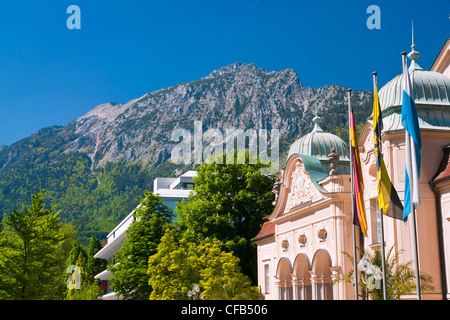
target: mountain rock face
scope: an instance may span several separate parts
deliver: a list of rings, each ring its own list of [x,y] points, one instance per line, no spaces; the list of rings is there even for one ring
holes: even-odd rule
[[[75,121],[76,125],[75,133],[80,135],[65,152],[84,152],[91,158],[95,166],[101,166],[108,161],[116,161],[120,158],[130,161],[140,160],[153,166],[157,165],[170,158],[170,151],[174,144],[170,140],[173,130],[180,128],[193,132],[194,121],[202,121],[203,129],[216,128],[223,132],[227,129],[279,129],[281,142],[290,142],[311,127],[311,120],[315,112],[326,112],[337,104],[346,105],[346,89],[337,85],[326,86],[316,89],[303,86],[295,71],[290,69],[270,72],[256,67],[252,64],[235,63],[214,71],[200,80],[181,84],[155,91],[124,104],[109,103],[98,106]],[[367,105],[371,96],[371,92],[357,92],[352,103],[357,106]]]
[[[311,130],[313,126],[312,120],[316,113],[322,118],[321,126],[324,130],[336,134],[348,142],[347,89],[335,84],[318,88],[304,87],[295,71],[289,69],[270,72],[256,67],[252,64],[235,63],[213,71],[207,76],[199,80],[180,84],[155,91],[124,104],[108,103],[100,105],[67,125],[44,128],[32,135],[9,146],[0,146],[0,216],[19,209],[31,199],[31,194],[42,189],[46,189],[46,204],[59,206],[63,220],[73,224],[82,243],[87,244],[91,234],[102,240],[143,198],[144,190],[152,190],[154,178],[174,176],[193,166],[177,165],[169,161],[172,150],[178,143],[170,140],[175,129],[185,129],[194,134],[194,121],[201,121],[204,133],[207,129],[220,129],[223,135],[227,129],[279,129],[280,167],[284,164],[283,155],[294,141]],[[361,128],[371,111],[372,91],[353,91],[352,98],[356,121]]]

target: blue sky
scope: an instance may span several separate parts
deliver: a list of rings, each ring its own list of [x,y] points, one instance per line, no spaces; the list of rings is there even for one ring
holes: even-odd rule
[[[160,88],[198,79],[223,66],[236,62],[254,63],[257,67],[277,71],[287,68],[295,69],[304,86],[317,87],[334,83],[354,89],[372,89],[372,71],[378,71],[379,87],[401,72],[401,51],[411,51],[411,21],[414,20],[416,44],[421,56],[417,62],[425,69],[429,69],[450,33],[450,0],[409,1],[347,0],[342,1],[206,0],[165,1],[135,0],[124,1],[104,0],[44,0],[40,1],[0,0],[0,143],[9,145],[47,126],[67,124],[102,103],[111,102],[123,103]],[[69,30],[65,24],[70,15],[66,11],[70,5],[77,5],[81,10],[81,30]],[[371,15],[365,12],[370,5],[377,5],[381,11],[381,29],[367,29],[366,22]]]

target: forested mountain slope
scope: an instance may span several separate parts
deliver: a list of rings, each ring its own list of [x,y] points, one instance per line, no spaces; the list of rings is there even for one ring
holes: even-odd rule
[[[338,135],[348,142],[347,101],[347,88],[335,84],[318,88],[312,88],[303,86],[296,72],[288,69],[279,72],[262,70],[252,64],[236,63],[214,71],[204,78],[155,91],[124,104],[108,103],[100,105],[81,117],[64,126],[56,126],[42,129],[34,134],[9,146],[0,146],[0,216],[20,207],[30,199],[33,192],[44,188],[47,192],[46,203],[57,204],[64,221],[73,223],[82,242],[87,243],[91,234],[101,239],[141,201],[144,190],[152,190],[154,177],[174,176],[194,166],[174,165],[170,160],[170,153],[175,144],[170,139],[173,131],[179,127],[193,132],[195,121],[202,121],[204,131],[215,127],[223,132],[229,128],[248,129],[278,129],[280,133],[280,153],[286,152],[291,142],[312,129],[312,119],[316,112],[322,119],[321,128]],[[361,128],[372,109],[372,92],[353,90],[352,101],[358,123]]]

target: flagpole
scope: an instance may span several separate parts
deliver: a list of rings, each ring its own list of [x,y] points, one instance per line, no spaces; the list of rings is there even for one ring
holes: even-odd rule
[[[384,300],[387,300],[387,286],[386,269],[385,254],[384,241],[385,243],[384,236],[384,222],[382,209],[380,209],[378,205],[378,200],[377,202],[376,211],[380,218],[381,238],[381,249],[382,261],[383,283],[383,294]],[[382,151],[381,134],[380,132],[379,143],[379,149],[378,151],[376,165],[377,163],[377,176],[380,169],[379,167],[380,163],[381,162],[377,160],[382,157]],[[375,89],[377,86],[377,72],[373,72],[373,77],[374,95],[375,93]],[[377,178],[381,180],[381,177]],[[380,184],[380,181],[378,181],[378,184]]]
[[[415,263],[416,290],[417,298],[419,300],[421,300],[421,289],[420,280],[419,259],[418,250],[417,235],[416,218],[414,202],[411,199],[411,205],[412,227],[413,243]],[[405,132],[405,148],[410,150],[413,145],[411,142],[411,138],[406,129]],[[405,159],[408,163],[404,164],[410,168],[409,172],[411,172],[412,164],[410,160],[409,162],[406,156]],[[411,185],[411,180],[410,183]]]
[[[357,264],[357,260],[356,237],[356,227],[353,223],[355,220],[355,203],[354,180],[354,169],[352,145],[351,136],[350,119],[351,113],[351,93],[352,89],[348,89],[348,103],[349,125],[349,136],[350,144],[349,142],[350,150],[350,160],[351,182],[351,193],[352,215],[352,220],[351,224],[353,229],[353,243],[354,265],[354,272],[353,272],[355,284],[354,283],[355,291],[355,300],[358,300],[358,283]]]
[[[413,242],[415,262],[416,289],[417,299],[421,301],[421,291],[420,278],[419,261],[418,249],[417,234],[417,226],[414,201],[412,194],[414,192],[412,186],[413,179],[410,179],[411,201],[411,207]],[[404,164],[409,167],[409,172],[413,172],[413,166],[412,162],[415,154],[415,144],[407,129],[405,127],[405,149],[409,151],[411,156],[409,158],[405,157],[405,161],[408,162]],[[401,52],[402,56],[404,72],[404,77],[406,77],[408,71],[407,69],[406,58],[407,52]],[[413,95],[411,98],[414,99]],[[405,90],[405,88],[402,89]]]
[[[416,283],[417,299],[421,301],[421,294],[420,275],[419,266],[417,238],[416,217],[414,204],[412,202],[412,214],[413,222],[412,220],[413,226],[413,236],[414,240],[415,260],[416,267],[415,269]]]
[[[385,254],[384,241],[385,243],[384,236],[384,223],[383,214],[382,210],[378,208],[378,201],[376,206],[377,210],[377,214],[378,214],[380,218],[381,236],[381,246],[382,264],[383,282],[382,280],[383,286],[383,294],[384,300],[387,300],[387,286],[386,267]]]

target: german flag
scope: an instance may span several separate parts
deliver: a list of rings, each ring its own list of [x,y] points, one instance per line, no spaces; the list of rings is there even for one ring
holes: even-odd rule
[[[381,110],[379,102],[376,79],[374,82],[374,92],[373,115],[374,145],[374,149],[376,157],[377,177],[378,207],[383,213],[383,214],[396,219],[403,220],[403,206],[394,187],[391,182],[382,156],[381,147],[381,134],[383,126]]]
[[[354,198],[356,212],[354,212],[353,220],[353,224],[359,225],[363,234],[367,237],[367,224],[365,219],[363,197],[363,177],[362,175],[360,158],[359,154],[357,134],[353,110],[349,101],[350,108],[349,117],[350,134],[351,146],[351,151],[353,167],[351,168],[353,175],[353,180],[352,182],[354,190],[355,200]]]

